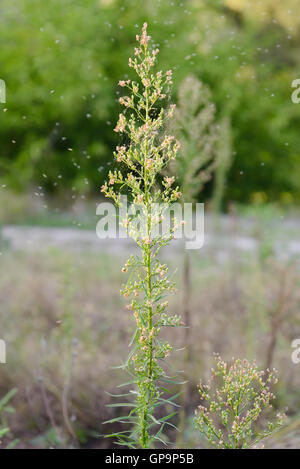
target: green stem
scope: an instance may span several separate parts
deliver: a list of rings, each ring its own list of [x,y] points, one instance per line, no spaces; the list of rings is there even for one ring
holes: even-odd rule
[[[145,389],[146,400],[144,410],[142,414],[142,418],[141,429],[142,427],[141,444],[142,448],[146,448],[148,441],[148,418],[149,408],[152,397],[152,390],[153,358],[153,348],[151,332],[153,321],[153,311],[151,305],[148,308],[147,326],[149,339],[148,344],[148,350],[147,363],[148,361],[147,381]],[[144,165],[145,202],[146,204],[147,226],[147,240],[150,240],[151,236],[151,207],[149,204],[148,179],[147,159],[148,153],[148,141],[145,142]],[[152,293],[151,270],[151,247],[148,243],[145,250],[146,279],[147,289],[147,297],[149,301],[151,301]],[[146,91],[146,105],[145,122],[147,123],[149,119],[149,103],[148,88]],[[145,45],[145,56],[147,59],[147,48]]]

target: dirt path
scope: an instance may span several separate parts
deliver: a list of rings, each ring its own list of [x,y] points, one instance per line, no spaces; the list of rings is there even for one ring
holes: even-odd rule
[[[128,239],[99,239],[95,231],[85,230],[73,228],[52,228],[36,227],[14,226],[3,226],[0,232],[5,242],[0,251],[7,249],[33,251],[39,250],[45,248],[58,248],[74,250],[81,250],[104,251],[112,254],[125,253],[132,250],[134,243]],[[201,255],[213,252],[217,259],[222,263],[234,253],[257,253],[261,245],[259,238],[252,236],[246,234],[247,229],[246,225],[238,231],[233,231],[228,222],[222,224],[222,228],[217,235],[212,237],[209,222],[205,230],[205,239],[204,246],[201,250]],[[278,259],[291,259],[300,258],[300,238],[288,239],[286,235],[270,240],[273,251]],[[180,246],[181,241],[176,240],[172,244],[171,250],[173,254]]]

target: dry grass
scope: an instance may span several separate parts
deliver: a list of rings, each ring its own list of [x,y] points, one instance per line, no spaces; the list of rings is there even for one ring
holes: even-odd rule
[[[126,352],[132,329],[131,319],[119,294],[120,284],[124,280],[120,271],[123,259],[102,254],[45,250],[31,254],[7,252],[1,256],[0,299],[1,308],[0,329],[8,349],[8,363],[1,366],[0,395],[14,387],[19,391],[13,402],[17,412],[11,417],[11,427],[15,436],[20,438],[20,447],[77,446],[71,433],[76,431],[82,445],[87,444],[102,448],[112,443],[100,437],[93,439],[94,432],[104,433],[108,430],[100,423],[116,411],[105,407],[110,399],[105,390],[115,392],[115,386],[127,378],[111,367],[120,363]],[[300,336],[299,293],[300,273],[293,265],[283,267],[273,261],[262,265],[253,260],[218,267],[208,258],[204,259],[198,254],[193,257],[193,281],[191,345],[191,364],[186,372],[190,381],[190,413],[197,402],[196,384],[199,378],[207,379],[211,365],[213,352],[218,352],[229,361],[232,356],[257,360],[264,367],[273,330],[272,325],[279,300],[282,320],[276,334],[276,342],[271,363],[280,371],[279,407],[288,407],[290,416],[300,413],[299,387],[300,383],[299,367],[291,363],[291,339]],[[180,293],[171,298],[171,310],[180,314]],[[177,330],[171,340],[180,348],[182,344],[182,332]],[[189,428],[186,435],[191,445],[201,445]],[[173,364],[180,370],[182,353],[174,352]],[[283,302],[280,294],[283,278],[287,287]],[[180,286],[180,270],[176,275]]]

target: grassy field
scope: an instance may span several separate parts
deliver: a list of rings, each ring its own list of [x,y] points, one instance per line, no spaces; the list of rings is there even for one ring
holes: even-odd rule
[[[120,270],[127,253],[117,252],[115,256],[100,252],[89,252],[80,250],[52,249],[44,247],[32,252],[4,250],[1,257],[0,296],[1,309],[0,330],[7,343],[7,365],[1,365],[0,396],[15,387],[18,391],[12,402],[16,412],[9,417],[10,428],[20,447],[75,447],[79,446],[108,447],[113,443],[99,436],[115,428],[101,425],[104,420],[115,416],[117,409],[105,407],[112,400],[106,391],[115,393],[117,384],[127,380],[120,370],[112,370],[113,366],[120,365],[127,352],[133,328],[130,316],[119,293],[124,274]],[[193,286],[191,302],[192,318],[189,341],[190,361],[182,376],[189,380],[189,404],[187,412],[190,417],[198,401],[196,387],[199,380],[208,378],[213,359],[213,352],[219,352],[226,361],[234,357],[256,359],[260,366],[274,366],[279,370],[280,380],[277,391],[279,398],[275,406],[281,409],[287,409],[288,425],[292,424],[300,413],[300,380],[299,367],[291,362],[291,341],[300,335],[299,307],[300,303],[300,273],[295,262],[280,263],[270,256],[266,259],[247,254],[235,255],[222,267],[208,251],[204,256],[200,251],[192,256]],[[170,300],[170,310],[177,314],[181,314],[182,294],[181,252],[173,252],[168,257],[175,274],[179,290]],[[201,447],[203,443],[188,424],[183,440],[190,447]],[[183,351],[173,352],[172,363],[180,371],[183,367]],[[183,347],[183,329],[177,329],[172,339],[179,350]],[[296,429],[285,435],[286,445],[293,445],[299,428],[296,423]],[[171,432],[168,437],[174,441],[175,435]]]

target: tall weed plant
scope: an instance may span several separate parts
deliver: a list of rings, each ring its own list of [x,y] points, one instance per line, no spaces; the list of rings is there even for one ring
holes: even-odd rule
[[[133,448],[137,447],[146,448],[151,447],[155,441],[163,441],[163,430],[166,425],[173,425],[170,421],[175,412],[163,416],[157,412],[158,408],[174,402],[176,397],[171,395],[167,386],[175,380],[166,371],[165,363],[172,351],[172,346],[160,337],[161,329],[167,326],[174,327],[180,326],[180,317],[167,314],[168,302],[165,297],[176,289],[166,266],[159,258],[160,249],[168,244],[174,236],[176,225],[172,225],[162,235],[152,237],[153,230],[162,223],[165,208],[178,200],[181,194],[175,183],[175,177],[164,176],[162,180],[162,191],[158,183],[162,172],[175,157],[180,145],[172,135],[167,135],[164,131],[166,121],[172,117],[175,109],[175,105],[165,106],[172,82],[172,71],[154,71],[159,49],[150,47],[150,37],[147,33],[147,24],[144,24],[141,35],[136,37],[137,43],[133,58],[129,58],[129,66],[137,73],[138,81],[124,80],[119,81],[120,87],[128,90],[129,95],[120,97],[119,102],[126,110],[120,114],[115,131],[122,136],[124,143],[116,148],[115,157],[121,168],[109,173],[109,180],[102,188],[102,192],[119,206],[122,202],[121,196],[124,191],[131,196],[132,201],[140,207],[141,212],[132,218],[128,213],[123,222],[130,237],[135,240],[140,250],[140,254],[129,258],[123,269],[123,273],[129,273],[129,280],[120,292],[130,301],[127,306],[134,316],[135,328],[131,343],[132,349],[124,366],[130,377],[130,391],[123,397],[134,398],[130,403],[126,402],[112,405],[129,408],[129,414],[113,420],[127,423],[132,427],[115,435],[119,443]]]

